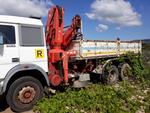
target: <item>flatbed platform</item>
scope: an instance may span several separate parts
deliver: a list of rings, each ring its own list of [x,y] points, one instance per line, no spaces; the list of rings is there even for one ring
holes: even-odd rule
[[[68,48],[68,50],[76,50],[77,52],[77,54],[75,58],[78,59],[83,59],[99,57],[102,58],[119,56],[121,55],[125,55],[126,53],[131,52],[136,54],[141,53],[141,50],[142,46],[141,41],[111,41],[95,40],[74,40]]]

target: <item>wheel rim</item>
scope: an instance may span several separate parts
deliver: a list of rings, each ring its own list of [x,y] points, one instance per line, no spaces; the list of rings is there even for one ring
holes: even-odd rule
[[[127,64],[124,68],[123,72],[122,72],[124,76],[124,78],[126,78],[127,80],[127,78],[132,76],[131,68],[130,68]]]
[[[33,87],[29,86],[25,87],[23,87],[19,92],[18,98],[20,102],[26,104],[32,102],[34,100],[36,93],[35,89]]]
[[[126,77],[130,76],[129,75],[129,71],[128,67],[125,67],[124,71],[123,69],[123,75]]]
[[[116,72],[113,70],[112,69],[109,73],[109,79],[108,77],[109,81],[113,81],[112,82],[114,81],[116,76]]]

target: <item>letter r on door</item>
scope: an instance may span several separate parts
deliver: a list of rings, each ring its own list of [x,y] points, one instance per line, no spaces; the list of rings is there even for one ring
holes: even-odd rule
[[[35,49],[35,56],[37,59],[42,58],[44,58],[44,49]]]

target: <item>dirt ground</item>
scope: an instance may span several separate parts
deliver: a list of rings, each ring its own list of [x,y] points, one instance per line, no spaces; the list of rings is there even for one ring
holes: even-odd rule
[[[0,113],[14,113],[13,110],[12,112],[10,108],[5,109],[4,111],[0,111]],[[25,113],[33,113],[33,111],[28,111],[26,112],[22,112]]]

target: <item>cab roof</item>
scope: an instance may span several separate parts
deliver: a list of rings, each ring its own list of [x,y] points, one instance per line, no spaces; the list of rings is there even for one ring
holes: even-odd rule
[[[35,25],[42,26],[43,25],[41,19],[37,19],[24,17],[14,16],[4,15],[0,15],[0,23],[9,23],[20,24],[31,25]]]

